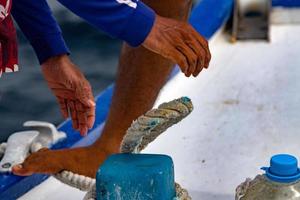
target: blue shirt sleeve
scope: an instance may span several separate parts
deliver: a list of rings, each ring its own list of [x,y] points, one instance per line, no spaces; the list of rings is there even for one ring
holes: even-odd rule
[[[139,0],[57,0],[62,4],[70,10],[88,22],[93,25],[112,36],[123,40],[135,47],[140,45],[145,39],[151,30],[155,19],[155,14],[153,10],[148,7],[143,3]]]
[[[141,45],[151,30],[155,19],[155,12],[138,0],[57,0],[70,10],[94,26],[114,37],[124,40],[130,45],[135,47]],[[59,27],[53,17],[50,8],[45,0],[14,0],[14,3],[12,12],[15,19],[24,33],[31,43],[41,63],[51,56],[57,55],[70,52],[69,51],[64,41]]]
[[[68,49],[62,36],[61,30],[56,22],[46,1],[44,0],[14,0],[13,2],[12,13],[15,20],[18,24],[22,31],[29,40],[35,51],[40,63],[42,63],[49,58],[53,56],[64,54],[69,54],[69,49]]]

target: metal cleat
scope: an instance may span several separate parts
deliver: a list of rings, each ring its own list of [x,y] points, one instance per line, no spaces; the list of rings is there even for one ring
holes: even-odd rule
[[[233,24],[231,41],[236,42],[237,40],[241,40],[258,39],[270,41],[269,34],[270,15],[271,5],[271,0],[235,0],[234,12],[233,17]]]
[[[14,165],[22,163],[29,154],[29,153],[32,143],[36,138],[39,134],[39,132],[37,131],[25,131],[21,132],[17,132],[11,135],[10,136],[6,144],[1,145],[1,149],[4,150],[4,155],[0,163],[0,172],[2,173],[6,173],[11,172],[12,168]]]
[[[34,121],[28,121],[23,124],[25,128],[26,126],[33,130],[18,132],[11,135],[8,139],[7,143],[0,144],[0,158],[2,158],[0,165],[0,173],[6,173],[11,172],[12,167],[17,164],[23,163],[23,162],[29,154],[37,151],[43,148],[49,148],[53,145],[61,141],[66,138],[66,134],[64,132],[58,131],[54,125],[50,123],[46,122]]]
[[[28,121],[23,124],[24,127],[28,127],[39,132],[39,135],[36,137],[31,146],[31,153],[36,152],[42,148],[50,148],[50,147],[58,142],[59,142],[66,138],[66,134],[64,132],[58,131],[54,125],[50,123],[46,122],[38,121]]]

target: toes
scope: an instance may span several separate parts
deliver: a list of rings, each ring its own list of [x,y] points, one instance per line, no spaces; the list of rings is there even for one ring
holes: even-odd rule
[[[46,174],[54,174],[62,170],[63,170],[62,161],[63,160],[58,157],[57,153],[46,148],[43,148],[37,152],[32,154],[28,157],[27,157],[23,163],[13,166],[12,171],[15,175],[24,176],[29,176],[35,173]]]
[[[15,175],[24,176],[29,176],[36,173],[43,174],[49,174],[49,175],[58,173],[64,170],[71,171],[75,173],[85,175],[94,178],[99,165],[105,160],[108,155],[108,153],[104,151],[95,151],[90,148],[83,148],[63,150],[51,150],[44,148],[36,152],[27,157],[23,163],[13,166],[12,171]],[[97,155],[96,158],[92,155]]]
[[[19,164],[14,166],[13,165],[12,170],[13,174],[20,176],[29,176],[33,174],[34,172],[25,168],[24,168],[22,164]]]
[[[49,151],[49,148],[43,147],[45,148],[42,148],[36,152],[42,152]]]

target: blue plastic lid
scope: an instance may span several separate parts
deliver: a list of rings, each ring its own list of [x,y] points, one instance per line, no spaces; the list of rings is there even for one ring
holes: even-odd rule
[[[296,158],[294,156],[286,154],[279,154],[273,156],[270,161],[270,167],[266,167],[260,168],[266,172],[266,176],[271,180],[277,182],[287,183],[294,182],[300,180],[300,170],[298,167],[298,162]]]

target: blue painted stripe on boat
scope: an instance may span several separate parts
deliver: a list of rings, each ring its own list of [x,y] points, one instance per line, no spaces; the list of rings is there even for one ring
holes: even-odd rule
[[[190,23],[202,34],[209,39],[224,23],[229,18],[233,5],[233,0],[202,0],[193,10],[190,19]],[[90,144],[93,140],[101,134],[99,133],[108,114],[110,104],[113,92],[114,85],[111,85],[97,96],[96,101],[97,105],[96,110],[96,119],[94,127],[89,132],[89,136],[85,138],[81,137],[78,132],[72,129],[72,125],[70,120],[67,120],[58,127],[60,131],[66,132],[67,136],[67,140],[61,142],[53,147],[53,149],[66,148],[79,145],[81,146]],[[20,177],[12,175],[0,175],[0,199],[10,200],[14,200],[21,196],[48,178],[47,175],[36,174],[28,177]],[[176,68],[171,75],[171,79],[178,72],[178,68]]]
[[[272,6],[277,6],[288,7],[292,8],[293,7],[300,7],[300,0],[272,0]]]
[[[227,21],[230,16],[231,13],[233,8],[233,0],[203,0],[198,3],[198,4],[193,10],[193,11],[190,17],[190,22],[196,30],[208,39],[223,25],[225,21]]]

